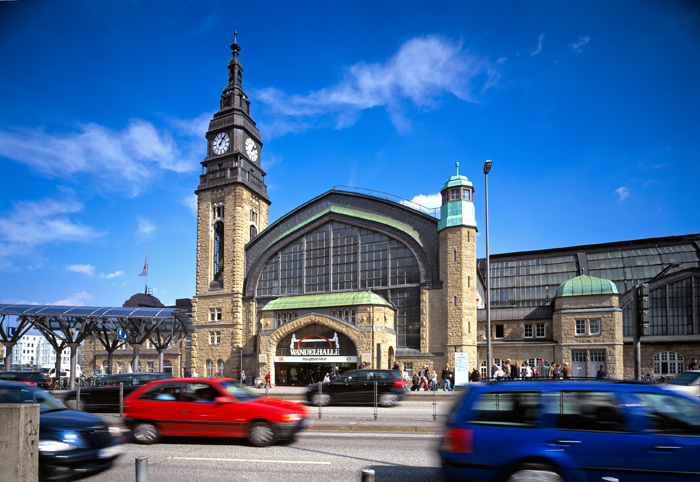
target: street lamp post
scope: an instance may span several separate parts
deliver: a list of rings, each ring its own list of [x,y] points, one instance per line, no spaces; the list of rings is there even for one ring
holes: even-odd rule
[[[490,379],[492,375],[491,333],[490,298],[490,269],[489,246],[488,208],[488,174],[491,168],[492,162],[491,160],[487,160],[484,165],[483,169],[485,177],[485,220],[486,242],[486,326],[486,333],[487,343],[486,352],[487,378]]]

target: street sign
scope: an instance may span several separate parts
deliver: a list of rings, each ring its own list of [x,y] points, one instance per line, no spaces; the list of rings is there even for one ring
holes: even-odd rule
[[[125,330],[123,329],[119,329],[117,330],[118,338],[124,340],[126,340],[127,339]]]

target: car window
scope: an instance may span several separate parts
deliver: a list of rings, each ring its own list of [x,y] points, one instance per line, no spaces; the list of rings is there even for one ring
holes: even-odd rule
[[[62,410],[66,409],[65,405],[47,392],[41,389],[26,385],[21,387],[0,387],[0,403],[40,403],[40,413],[57,410]]]
[[[352,371],[350,372],[344,373],[340,378],[341,381],[351,382],[356,381],[363,379],[366,379],[366,375],[365,372],[361,371]]]
[[[166,383],[164,384],[159,384],[145,391],[139,398],[141,400],[178,401],[181,391],[181,383]]]
[[[491,425],[521,427],[534,427],[538,416],[539,404],[539,394],[535,391],[486,391],[478,394],[478,398],[473,405],[471,413],[471,423],[479,425]]]
[[[180,396],[181,401],[201,403],[214,403],[215,398],[221,395],[217,389],[208,383],[196,382],[192,383],[185,383]]]
[[[389,379],[390,380],[392,379],[388,374],[387,372],[376,372],[368,371],[367,374],[367,379],[371,381],[381,381]]]
[[[221,382],[220,382],[223,387],[227,392],[235,397],[238,401],[243,402],[260,398],[260,396],[252,391],[242,384],[236,383],[231,380],[226,380]]]
[[[686,385],[697,384],[700,377],[700,371],[696,372],[686,372],[673,379],[668,382],[669,384],[680,385]]]
[[[548,403],[545,411],[555,416],[555,428],[563,430],[572,430],[606,432],[618,432],[627,430],[622,410],[614,393],[606,391],[597,391],[575,390],[570,391],[562,390],[548,394]]]
[[[638,392],[633,394],[644,408],[644,414],[646,422],[646,429],[653,432],[659,432],[664,435],[700,435],[700,405],[684,398],[668,394],[658,393]]]

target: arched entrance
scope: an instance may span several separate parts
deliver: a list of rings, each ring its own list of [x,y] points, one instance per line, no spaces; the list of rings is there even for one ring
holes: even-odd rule
[[[335,366],[340,373],[357,367],[357,350],[354,342],[347,336],[336,329],[319,323],[312,323],[299,328],[281,339],[275,350],[274,362],[275,380],[278,385],[307,385],[322,381],[327,373]]]

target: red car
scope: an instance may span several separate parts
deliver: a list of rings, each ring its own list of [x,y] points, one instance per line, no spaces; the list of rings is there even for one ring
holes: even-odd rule
[[[131,429],[137,442],[145,444],[155,443],[163,436],[232,437],[246,437],[255,446],[267,446],[279,440],[290,440],[305,427],[311,412],[306,406],[293,402],[261,397],[244,386],[229,379],[220,378],[214,379],[184,378],[151,382],[131,393],[124,401],[124,416],[126,425]]]

